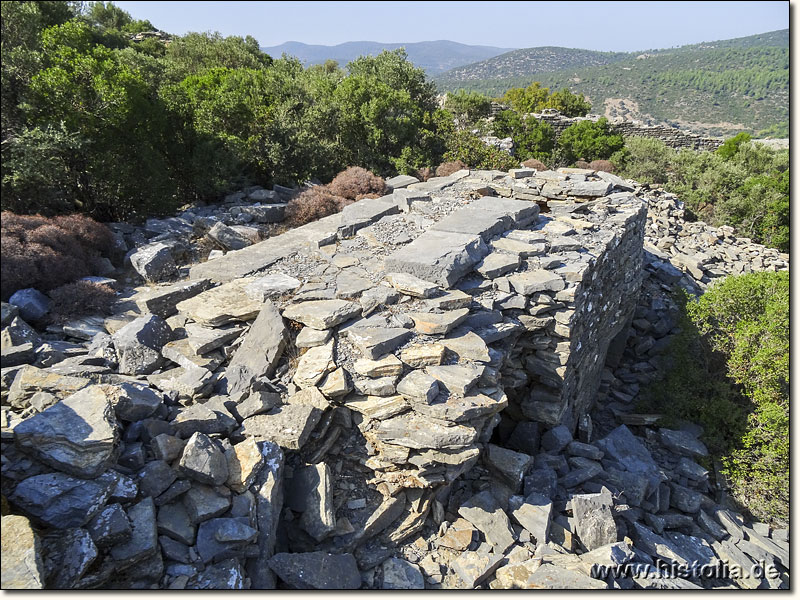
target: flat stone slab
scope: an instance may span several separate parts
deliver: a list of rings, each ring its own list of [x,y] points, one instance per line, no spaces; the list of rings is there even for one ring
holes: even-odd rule
[[[562,291],[565,287],[565,283],[562,277],[555,273],[545,270],[535,270],[513,275],[508,278],[510,284],[517,293],[528,296],[538,292],[549,291]]]
[[[269,559],[269,566],[285,584],[295,589],[357,589],[361,587],[361,577],[355,557],[351,554],[328,554],[324,552],[309,552],[307,553],[279,553]]]
[[[430,313],[414,312],[408,313],[409,318],[414,319],[415,329],[418,333],[426,335],[443,335],[448,333],[463,322],[469,316],[469,308],[465,308],[439,313]]]
[[[118,439],[117,423],[113,407],[101,386],[91,386],[80,391],[21,422],[14,429],[15,444],[32,453],[40,460],[56,468],[80,477],[90,478],[98,476],[113,463]]]
[[[401,212],[392,194],[378,198],[367,198],[346,206],[342,211],[341,224],[338,231],[338,236],[342,239],[352,237],[359,230],[377,221],[382,217]]]
[[[467,234],[428,230],[408,245],[396,251],[385,259],[386,270],[407,273],[445,287],[451,287],[462,277],[471,271],[475,264],[481,260],[489,251],[480,236]]]
[[[212,327],[216,327],[236,321],[247,321],[256,317],[261,309],[263,301],[252,298],[247,294],[246,287],[253,280],[239,279],[207,290],[193,297],[178,303],[177,310],[199,324]]]
[[[386,280],[399,292],[413,297],[422,298],[430,298],[440,290],[439,286],[435,284],[406,273],[387,273]]]
[[[517,269],[520,264],[520,254],[511,254],[503,252],[492,252],[487,256],[476,266],[475,270],[487,279],[494,279]]]
[[[348,338],[363,354],[371,359],[375,360],[392,351],[405,342],[413,334],[410,330],[402,328],[361,327],[348,328],[346,335]]]
[[[412,184],[419,183],[419,179],[415,177],[408,175],[398,175],[394,177],[386,180],[386,185],[391,189],[395,190],[399,189],[404,188]]]
[[[497,500],[488,490],[474,495],[458,509],[458,514],[471,523],[484,534],[487,542],[493,546],[496,552],[502,554],[516,542],[515,538],[509,519]]]
[[[514,227],[514,222],[512,218],[502,214],[470,206],[457,210],[439,221],[428,230],[433,231],[440,231],[464,234],[478,235],[487,240]]]
[[[333,300],[315,300],[297,303],[286,308],[283,313],[284,317],[301,323],[312,328],[322,330],[331,328],[361,314],[361,306],[357,303],[344,300],[337,299]]]
[[[601,580],[592,578],[578,571],[568,569],[557,566],[553,564],[544,564],[535,570],[528,580],[525,586],[526,589],[572,590],[587,589],[608,589],[608,584]]]
[[[192,297],[204,291],[210,287],[211,283],[210,279],[200,279],[181,282],[166,286],[157,287],[137,295],[134,300],[139,309],[144,313],[150,313],[165,318],[178,312],[176,308],[177,303]]]
[[[477,438],[478,432],[474,428],[458,425],[448,426],[442,423],[432,421],[428,418],[410,412],[381,421],[374,433],[378,440],[408,448],[419,449],[436,448],[434,449],[450,448],[459,449],[474,442]]]
[[[436,400],[427,404],[421,402],[414,405],[416,412],[424,416],[445,421],[460,422],[467,421],[494,414],[504,409],[508,403],[506,399],[498,400],[484,394],[472,394],[464,397],[440,395]]]
[[[299,404],[288,404],[277,407],[266,414],[257,415],[244,420],[240,432],[242,437],[253,437],[257,441],[268,441],[273,442],[286,449],[298,450],[305,444],[314,428],[321,418],[322,411],[314,406]]]
[[[485,196],[473,202],[470,206],[498,214],[500,214],[510,217],[519,227],[523,227],[537,221],[540,209],[537,203],[523,200],[519,200],[508,198]]]

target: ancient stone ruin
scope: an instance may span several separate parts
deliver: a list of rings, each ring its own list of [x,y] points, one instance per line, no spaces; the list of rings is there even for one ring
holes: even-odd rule
[[[737,272],[788,269],[788,257],[734,235],[733,229],[686,222],[678,199],[607,173],[576,169],[462,172],[422,183],[408,177],[394,178],[390,195],[356,202],[342,212],[255,243],[245,224],[281,221],[285,191],[252,190],[229,199],[222,209],[197,209],[138,228],[117,225],[118,238],[143,286],[118,285],[120,297],[114,317],[83,319],[41,332],[27,324],[21,307],[3,303],[2,436],[2,587],[178,589],[707,588],[788,588],[788,530],[748,521],[729,504],[722,479],[701,464],[708,454],[696,426],[658,427],[658,415],[637,415],[633,405],[641,387],[658,378],[661,356],[676,333],[675,285],[698,294],[716,278]],[[699,569],[722,563],[766,567],[758,574],[700,575]],[[186,264],[201,237],[225,248],[201,262]]]

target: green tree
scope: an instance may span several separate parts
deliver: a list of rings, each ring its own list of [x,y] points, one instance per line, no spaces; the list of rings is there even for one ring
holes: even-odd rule
[[[551,126],[546,122],[531,118],[522,117],[515,111],[506,110],[498,113],[493,123],[495,136],[504,137],[511,137],[514,144],[514,152],[519,162],[532,158],[543,161],[549,160],[555,144],[555,134]]]
[[[751,135],[745,132],[741,132],[735,136],[726,140],[717,150],[717,152],[723,159],[727,160],[732,158],[738,152],[741,145],[751,142]]]
[[[654,138],[636,137],[625,138],[625,147],[611,155],[609,160],[620,169],[624,177],[647,183],[662,184],[667,182],[672,159],[675,153],[662,141]]]
[[[522,114],[537,112],[544,108],[550,95],[549,88],[542,87],[540,82],[534,82],[526,88],[513,88],[507,91],[500,99],[501,103],[507,104],[514,110]]]
[[[470,126],[474,124],[479,120],[488,116],[491,108],[491,99],[479,93],[460,90],[454,93],[447,93],[444,108],[453,114],[461,127]]]
[[[565,129],[558,141],[558,146],[564,157],[570,164],[578,160],[590,161],[600,159],[607,159],[615,152],[621,149],[625,145],[622,136],[611,133],[607,119],[601,118],[597,121],[585,120],[571,125]]]
[[[552,108],[557,110],[565,116],[570,117],[586,116],[591,109],[591,104],[581,95],[572,93],[565,87],[560,90],[552,93],[544,104],[543,108]]]

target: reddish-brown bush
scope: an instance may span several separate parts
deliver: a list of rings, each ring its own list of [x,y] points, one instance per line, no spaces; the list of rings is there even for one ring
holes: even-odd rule
[[[614,173],[616,168],[614,164],[607,160],[595,160],[589,163],[589,168],[598,171],[603,171],[609,173]]]
[[[108,228],[86,216],[76,215],[48,218],[37,215],[19,215],[4,210],[0,216],[0,271],[2,275],[0,294],[5,301],[18,289],[33,287],[45,292],[84,276],[97,274],[97,258],[110,254],[114,238]]]
[[[60,322],[83,315],[94,314],[109,314],[111,306],[115,298],[115,292],[110,286],[86,281],[78,281],[60,286],[50,291],[49,295],[52,300],[50,312],[50,318],[55,322]]]
[[[418,170],[416,176],[419,180],[423,182],[428,181],[434,174],[434,170],[430,167],[423,167]]]
[[[463,162],[459,160],[442,163],[436,169],[435,173],[437,177],[443,177],[451,175],[456,172],[460,170],[466,169],[469,167]]]
[[[536,159],[530,158],[521,163],[523,167],[535,169],[537,171],[544,171],[548,169],[546,165],[542,162]]]
[[[586,169],[590,168],[589,163],[583,160],[579,160],[574,163],[574,168]]]
[[[332,195],[353,200],[360,196],[368,194],[375,194],[382,195],[386,189],[385,181],[371,172],[361,167],[349,167],[336,176],[327,187]]]
[[[327,186],[314,186],[289,201],[286,210],[286,222],[293,228],[341,211],[346,205],[351,204],[353,200],[333,194]]]

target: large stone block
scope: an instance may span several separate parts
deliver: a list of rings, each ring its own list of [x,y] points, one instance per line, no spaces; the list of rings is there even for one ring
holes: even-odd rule
[[[429,230],[408,245],[396,251],[386,258],[386,270],[407,273],[428,281],[436,283],[444,287],[451,287],[462,277],[471,271],[474,266],[489,252],[480,236],[468,234]]]

